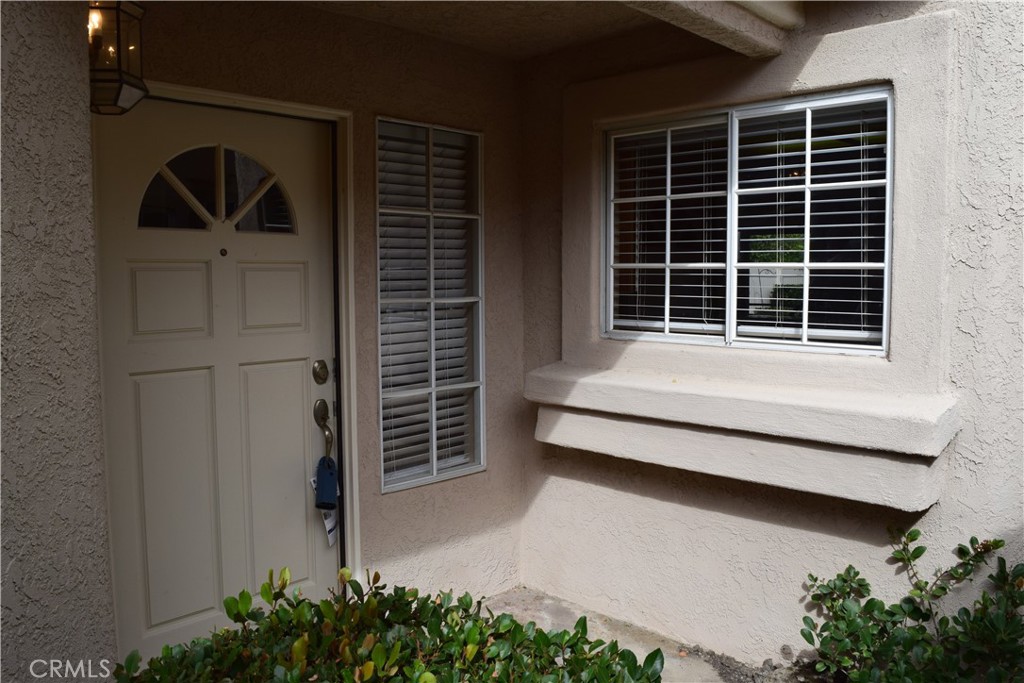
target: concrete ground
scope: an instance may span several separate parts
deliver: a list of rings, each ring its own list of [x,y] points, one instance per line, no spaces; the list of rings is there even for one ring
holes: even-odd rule
[[[522,623],[533,621],[539,627],[547,631],[572,630],[580,615],[587,614],[588,637],[592,640],[618,641],[620,647],[633,651],[641,663],[650,651],[660,648],[664,655],[665,664],[663,675],[663,683],[719,683],[725,681],[710,664],[697,657],[680,656],[679,644],[635,625],[615,620],[609,617],[586,610],[579,606],[528,588],[517,588],[487,599],[484,604],[496,614],[509,613]]]

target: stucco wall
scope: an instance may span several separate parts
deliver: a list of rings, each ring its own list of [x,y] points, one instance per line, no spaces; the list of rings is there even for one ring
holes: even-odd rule
[[[870,55],[888,55],[902,75],[949,57],[949,79],[897,86],[897,117],[916,121],[915,138],[932,124],[948,157],[922,164],[921,150],[895,144],[905,172],[918,173],[933,202],[904,195],[903,214],[897,206],[896,240],[901,239],[899,217],[920,222],[902,232],[925,234],[939,243],[938,251],[919,243],[942,272],[906,272],[928,261],[917,255],[894,265],[907,277],[907,288],[934,292],[934,298],[920,301],[925,323],[938,335],[923,358],[904,348],[862,385],[882,387],[885,374],[910,381],[889,390],[957,393],[965,427],[942,455],[947,481],[939,502],[923,514],[899,513],[891,509],[670,469],[586,452],[550,447],[529,468],[523,535],[523,577],[529,585],[686,641],[700,643],[752,662],[778,655],[784,643],[800,650],[801,586],[809,570],[822,575],[855,563],[870,576],[878,594],[893,600],[907,585],[887,564],[887,524],[921,527],[932,550],[924,560],[926,570],[952,560],[948,550],[971,535],[1005,537],[1010,558],[1024,558],[1021,392],[1021,77],[1021,10],[1008,4],[811,4],[806,26],[792,36],[784,55],[769,63],[752,64],[731,55],[569,88],[569,102],[581,91],[593,100],[606,86],[608,111],[636,117],[669,109],[733,103],[797,92],[852,72],[855,85],[865,81],[861,64]],[[600,345],[595,330],[578,331],[597,293],[575,287],[590,255],[572,252],[528,261],[527,282],[563,282],[562,300],[536,299],[544,308],[537,317],[563,321],[563,337],[527,334],[527,370],[559,356],[552,344],[562,343],[561,356],[594,362],[600,367],[661,369],[709,376],[705,356],[682,348],[624,343],[622,350],[587,354],[578,341]],[[781,381],[809,387],[832,381],[826,355],[802,362],[798,353],[776,362],[777,352],[722,351],[743,354],[727,372],[774,384]],[[894,35],[922,35],[921,26],[947,26],[939,41],[889,42]],[[856,50],[822,39],[823,34],[859,28]],[[570,212],[590,199],[560,196],[558,187],[538,190],[559,196],[566,211],[562,226],[578,218]],[[918,95],[941,106],[926,115],[912,103]],[[591,153],[582,138],[567,154]],[[894,335],[902,333],[911,318],[894,322]],[[937,187],[925,181],[945,165]],[[876,23],[890,24],[885,31],[869,28]],[[707,457],[729,457],[719,449]],[[566,119],[567,126],[591,123]]]
[[[354,112],[354,159],[356,323],[359,460],[363,566],[380,571],[388,583],[412,584],[432,590],[453,588],[491,595],[518,582],[518,528],[523,485],[523,450],[531,447],[531,410],[522,397],[522,248],[518,167],[520,118],[516,73],[509,63],[466,48],[298,3],[150,3],[146,19],[147,79],[330,107]],[[386,495],[380,494],[379,398],[376,296],[375,189],[375,116],[382,115],[479,131],[484,135],[485,279],[487,390],[487,472]]]
[[[97,661],[114,655],[114,634],[100,412],[90,134],[87,63],[83,40],[86,11],[84,4],[52,3],[3,3],[2,128],[2,307],[3,552],[2,595],[3,635],[2,678],[12,680],[28,680],[28,663],[35,658],[87,659]]]

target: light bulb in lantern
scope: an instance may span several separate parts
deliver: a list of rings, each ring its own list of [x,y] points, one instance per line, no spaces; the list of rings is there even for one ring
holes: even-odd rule
[[[102,24],[102,13],[97,10],[91,10],[89,14],[89,22],[87,26],[88,30],[88,35],[91,42],[95,33],[97,33],[101,30]]]
[[[89,12],[89,21],[87,25],[89,46],[90,66],[94,68],[97,67],[102,51],[104,40],[102,28],[102,12],[94,9]]]

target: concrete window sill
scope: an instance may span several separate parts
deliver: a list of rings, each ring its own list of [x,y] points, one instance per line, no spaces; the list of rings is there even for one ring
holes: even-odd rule
[[[937,500],[943,483],[944,462],[938,458],[960,427],[954,394],[878,393],[768,386],[618,370],[600,370],[557,363],[530,372],[526,383],[525,398],[541,404],[535,436],[540,441],[673,467],[913,511],[924,510]]]

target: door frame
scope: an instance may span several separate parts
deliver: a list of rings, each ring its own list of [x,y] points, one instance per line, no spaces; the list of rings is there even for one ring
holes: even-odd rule
[[[356,398],[355,292],[353,176],[353,136],[352,113],[348,111],[211,90],[156,81],[147,81],[149,98],[304,119],[325,123],[330,125],[332,145],[332,222],[331,231],[335,254],[333,274],[335,381],[335,414],[342,501],[341,505],[343,542],[339,544],[339,567],[348,566],[357,577],[362,573],[360,534]]]

